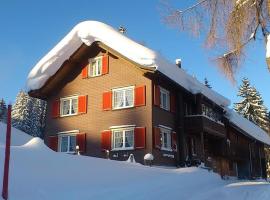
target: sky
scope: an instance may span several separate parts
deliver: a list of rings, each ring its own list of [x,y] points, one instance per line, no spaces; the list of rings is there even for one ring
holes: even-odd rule
[[[21,90],[25,90],[27,75],[35,64],[49,51],[77,24],[82,21],[89,20],[97,20],[108,24],[116,28],[123,25],[127,30],[127,36],[146,45],[146,46],[159,52],[169,60],[174,62],[176,58],[181,58],[183,68],[190,74],[195,76],[198,80],[203,81],[206,76],[212,88],[224,96],[230,99],[232,103],[237,102],[240,100],[237,96],[237,91],[243,77],[249,78],[252,86],[253,84],[261,94],[266,106],[270,109],[270,95],[269,91],[270,73],[267,68],[265,60],[265,49],[262,39],[250,44],[246,52],[246,59],[236,76],[237,84],[233,85],[218,69],[213,60],[214,52],[203,47],[203,38],[194,38],[189,34],[170,27],[163,23],[162,19],[161,2],[158,0],[138,0],[134,1],[120,0],[111,1],[89,0],[71,1],[73,0],[48,0],[44,1],[30,0],[1,0],[0,6],[0,98],[4,98],[7,103],[14,103],[17,93]],[[172,0],[171,4],[184,8],[192,4],[193,0],[186,1]]]

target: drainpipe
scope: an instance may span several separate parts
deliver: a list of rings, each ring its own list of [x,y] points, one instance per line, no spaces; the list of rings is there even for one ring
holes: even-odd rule
[[[252,166],[252,162],[251,149],[251,145],[249,142],[249,152],[250,166],[250,178],[252,178],[252,169],[253,171]]]
[[[260,171],[260,176],[262,179],[262,169],[261,156],[261,148],[259,148],[259,157]]]

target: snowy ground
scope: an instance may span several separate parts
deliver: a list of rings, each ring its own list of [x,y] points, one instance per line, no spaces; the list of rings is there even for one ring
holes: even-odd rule
[[[11,160],[10,173],[10,183],[9,194],[10,200],[52,200],[56,199],[75,200],[106,199],[115,200],[138,199],[142,200],[157,199],[212,200],[270,200],[270,187],[269,183],[262,181],[228,181],[221,180],[217,174],[198,168],[189,168],[175,169],[151,167],[128,163],[81,156],[68,155],[54,152],[47,148],[40,139],[27,136],[23,132],[13,129],[12,136]],[[3,169],[4,141],[5,126],[0,123],[0,178],[2,178]],[[0,186],[2,186],[2,180],[0,180]]]

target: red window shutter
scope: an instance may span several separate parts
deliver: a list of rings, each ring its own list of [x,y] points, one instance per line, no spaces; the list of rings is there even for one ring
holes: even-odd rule
[[[136,87],[135,90],[135,106],[145,106],[146,104],[146,86],[139,86],[141,87]]]
[[[83,95],[85,96],[79,96],[78,99],[78,113],[80,114],[87,113],[87,95]]]
[[[146,144],[146,128],[144,127],[138,127],[136,128],[135,129],[135,136],[134,134],[135,142],[135,149],[140,149],[145,148]]]
[[[104,92],[103,95],[103,110],[111,110],[112,108],[112,92],[110,91],[108,92]]]
[[[60,116],[60,100],[55,100],[52,104],[52,112],[51,113],[53,118],[56,118]]]
[[[160,128],[156,127],[154,127],[154,132],[153,130],[154,136],[153,134],[154,143],[154,147],[158,149],[162,148],[161,147],[161,139]]]
[[[107,55],[103,55],[102,60],[102,75],[107,74],[109,71],[109,56]]]
[[[161,107],[160,106],[160,87],[158,85],[154,85],[154,105]]]
[[[82,73],[80,74],[82,74],[82,78],[88,78],[88,70],[89,64],[88,64],[82,69]]]
[[[107,131],[103,131],[101,134],[101,149],[104,150],[111,150],[111,131],[109,130],[105,130]]]
[[[174,113],[176,112],[176,95],[174,93],[170,92],[170,111]]]
[[[172,150],[175,151],[177,151],[177,137],[176,132],[173,131],[172,134],[171,138],[172,142],[171,141],[172,146]]]
[[[58,151],[58,136],[49,136],[48,140],[48,144],[49,148],[50,148],[55,151]]]
[[[79,147],[79,152],[81,153],[85,153],[86,151],[86,134],[84,133],[80,133],[76,135],[76,143]]]

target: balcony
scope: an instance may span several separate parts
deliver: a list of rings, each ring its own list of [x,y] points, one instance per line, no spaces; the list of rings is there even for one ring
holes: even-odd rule
[[[185,126],[185,131],[188,133],[195,133],[206,132],[211,135],[219,137],[225,137],[226,133],[226,130],[224,124],[209,117],[204,115],[188,115],[187,117],[186,115],[184,120]]]

